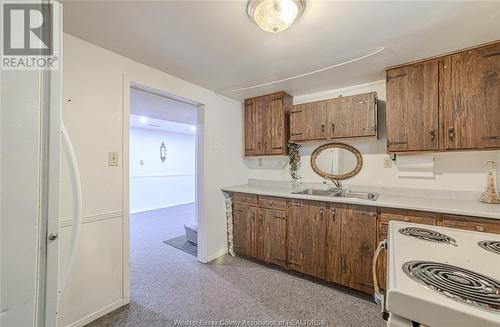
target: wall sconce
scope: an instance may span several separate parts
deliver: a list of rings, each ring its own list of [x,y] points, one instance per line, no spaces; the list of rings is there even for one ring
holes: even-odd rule
[[[163,141],[160,147],[160,158],[162,162],[164,162],[166,158],[166,147]]]

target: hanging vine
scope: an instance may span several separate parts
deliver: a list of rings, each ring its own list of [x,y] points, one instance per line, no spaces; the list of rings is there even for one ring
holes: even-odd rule
[[[288,145],[289,167],[290,175],[292,179],[295,182],[302,178],[301,177],[298,173],[298,170],[300,162],[300,145],[295,143],[289,143]]]

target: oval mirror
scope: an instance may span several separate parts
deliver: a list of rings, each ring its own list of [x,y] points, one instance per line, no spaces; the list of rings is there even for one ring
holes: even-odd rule
[[[333,180],[341,180],[353,177],[358,174],[362,167],[362,157],[359,151],[353,147],[346,144],[338,143],[329,143],[318,148],[311,154],[311,166],[316,173],[326,179]]]

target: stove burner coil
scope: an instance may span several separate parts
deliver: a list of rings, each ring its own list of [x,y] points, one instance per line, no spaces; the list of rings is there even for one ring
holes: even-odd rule
[[[455,266],[441,263],[424,261],[411,261],[404,264],[402,269],[407,276],[427,288],[456,301],[472,305],[485,310],[500,313],[500,281],[472,271]]]
[[[405,235],[424,240],[440,243],[456,245],[456,240],[446,235],[429,229],[417,227],[407,227],[399,229],[399,232]]]
[[[498,254],[500,255],[500,241],[482,241],[477,244],[482,248],[493,253]]]

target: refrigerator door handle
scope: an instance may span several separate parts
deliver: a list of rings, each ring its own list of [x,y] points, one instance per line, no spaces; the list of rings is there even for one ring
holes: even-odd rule
[[[59,296],[63,293],[74,265],[78,248],[82,222],[82,197],[81,182],[78,165],[74,149],[63,121],[61,123],[62,148],[68,163],[72,189],[73,202],[72,221],[72,234],[70,242],[70,249],[68,257],[63,267],[59,282]]]

